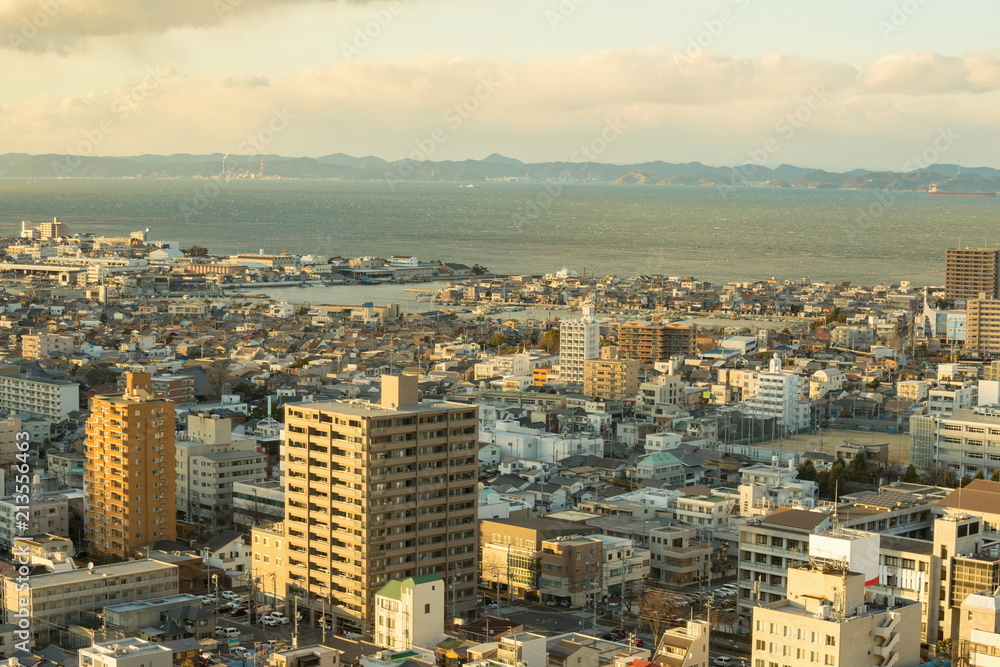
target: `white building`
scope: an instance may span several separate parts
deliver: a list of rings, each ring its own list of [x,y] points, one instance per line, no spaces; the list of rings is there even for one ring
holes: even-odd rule
[[[928,414],[936,416],[950,415],[959,410],[967,410],[978,406],[978,385],[969,382],[964,384],[952,384],[947,386],[930,389],[928,393]]]
[[[233,484],[237,482],[262,482],[266,476],[265,456],[258,452],[256,440],[234,440],[232,436],[232,420],[204,414],[187,414],[188,430],[184,440],[178,440],[175,445],[176,495],[176,507],[186,520],[206,522],[228,518],[233,511]]]
[[[686,625],[664,631],[656,648],[656,652],[650,661],[659,665],[669,665],[673,667],[709,667],[709,642],[711,625],[709,621],[701,620],[688,620]]]
[[[15,578],[2,579],[3,593],[2,600],[6,618],[11,619],[25,608],[31,619],[31,628],[36,634],[36,642],[47,644],[56,636],[54,630],[85,621],[90,621],[111,601],[119,603],[150,599],[179,594],[179,566],[172,564],[145,559],[70,571],[31,575],[30,587],[25,591],[17,589],[20,585]]]
[[[815,481],[799,480],[794,458],[789,460],[787,466],[782,466],[775,455],[770,465],[758,464],[741,469],[740,500],[740,515],[745,517],[766,515],[778,507],[791,507],[801,509],[810,509],[815,507],[818,496],[818,485]]]
[[[395,650],[406,650],[413,646],[431,649],[442,641],[445,615],[445,582],[436,574],[426,574],[400,581],[392,580],[380,589],[375,595],[375,609],[376,613],[374,639],[377,645]]]
[[[841,371],[834,369],[822,369],[817,371],[810,377],[809,384],[809,397],[814,400],[823,398],[828,392],[837,392],[842,390],[846,381],[846,375]]]
[[[79,650],[78,654],[80,667],[172,667],[173,661],[173,652],[170,647],[138,638],[131,637],[97,643]]]
[[[914,667],[920,663],[920,643],[913,640],[920,634],[920,604],[903,599],[866,594],[864,575],[834,565],[817,562],[788,569],[788,598],[753,608],[752,660],[754,665],[827,665],[831,667],[858,667],[871,666]]]
[[[28,376],[0,375],[0,409],[18,413],[27,413],[41,415],[52,421],[58,422],[66,418],[69,413],[79,409],[79,385],[73,382],[61,381]]]
[[[584,317],[579,320],[570,320],[561,322],[559,330],[559,372],[561,381],[569,383],[582,383],[584,378],[584,361],[600,358],[600,324],[593,319],[593,306],[584,306]]]
[[[15,537],[25,535],[53,534],[62,537],[69,537],[70,498],[65,492],[53,492],[55,493],[33,494],[31,501],[23,508],[17,502],[15,496],[10,496],[0,499],[0,546],[9,549]],[[27,514],[27,526],[19,529],[17,524],[21,523],[25,514]],[[36,486],[40,483],[36,481]]]
[[[750,396],[743,402],[744,409],[756,418],[775,418],[787,433],[792,433],[809,426],[810,402],[803,395],[802,377],[796,374],[783,372],[780,359],[776,356],[770,360],[769,371],[765,373],[758,373]]]
[[[491,430],[480,430],[480,444],[495,446],[496,452],[484,447],[480,449],[480,461],[485,450],[490,456],[499,455],[500,459],[507,457],[536,460],[544,462],[555,462],[572,455],[588,455],[603,457],[604,442],[602,437],[579,434],[562,435],[543,433],[508,422],[498,422],[496,428]]]
[[[927,398],[930,387],[930,383],[922,380],[906,380],[897,382],[897,398],[910,400],[916,402],[921,401]]]

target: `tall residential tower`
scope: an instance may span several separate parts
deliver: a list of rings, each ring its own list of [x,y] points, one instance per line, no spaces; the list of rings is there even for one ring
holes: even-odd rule
[[[445,600],[447,616],[464,617],[476,607],[477,538],[478,418],[476,406],[445,402],[420,402],[416,376],[383,375],[380,404],[352,401],[293,404],[287,407],[283,465],[287,501],[284,522],[253,530],[253,573],[266,599],[297,600],[298,609],[316,618],[329,615],[339,631],[373,635],[375,594],[390,581],[437,574],[447,585]]]
[[[127,373],[125,394],[94,397],[86,429],[85,502],[86,537],[91,550],[122,558],[133,555],[136,548],[160,540],[176,539],[175,456],[175,410],[173,402],[152,393],[150,373]]]

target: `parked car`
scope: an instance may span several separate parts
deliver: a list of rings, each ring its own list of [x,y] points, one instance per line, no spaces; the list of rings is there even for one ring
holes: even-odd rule
[[[732,658],[725,656],[720,656],[714,659],[713,664],[717,667],[732,667],[733,663]]]
[[[221,593],[221,598],[228,600],[239,600],[242,596],[232,591],[226,590]]]
[[[282,613],[275,612],[270,613],[270,617],[276,621],[281,624],[290,624],[290,619]]]
[[[621,638],[616,634],[608,632],[602,635],[601,638],[602,640],[613,641],[620,641]]]
[[[228,638],[229,637],[238,637],[242,634],[239,629],[235,627],[221,627],[215,629],[215,636],[218,637]]]
[[[214,604],[217,602],[217,598],[214,594],[212,594],[201,596],[202,604]]]
[[[280,625],[279,621],[276,620],[269,615],[265,615],[261,617],[260,622],[262,626],[269,627],[274,627]]]
[[[622,639],[628,636],[628,633],[623,630],[619,629],[612,629],[609,633],[616,635],[618,639]]]
[[[253,652],[243,647],[238,646],[231,649],[231,654],[237,657],[244,659],[253,657]]]

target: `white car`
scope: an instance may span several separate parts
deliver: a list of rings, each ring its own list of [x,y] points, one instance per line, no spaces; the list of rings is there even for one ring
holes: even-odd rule
[[[734,664],[732,658],[725,656],[719,656],[713,661],[713,665],[720,667],[730,667]]]
[[[232,601],[239,600],[243,597],[242,596],[232,591],[222,591],[221,598]]]
[[[281,613],[276,612],[272,612],[270,615],[271,618],[281,624],[289,624],[290,620],[288,617]]]
[[[202,603],[205,604],[213,604],[217,602],[217,597],[213,594],[208,594],[210,595],[205,595],[201,597]]]
[[[231,651],[232,655],[244,659],[253,657],[254,653],[248,649],[243,647],[234,647]]]
[[[234,627],[222,627],[215,629],[215,636],[218,637],[228,638],[231,637],[240,637],[241,632],[238,628]]]
[[[268,615],[261,616],[260,622],[263,626],[268,627],[274,627],[280,624],[277,620]]]

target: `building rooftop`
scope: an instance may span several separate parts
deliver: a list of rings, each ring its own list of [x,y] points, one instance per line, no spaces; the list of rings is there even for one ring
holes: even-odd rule
[[[779,508],[758,521],[762,525],[793,529],[803,531],[812,531],[831,518],[825,513],[787,508]]]
[[[286,404],[286,407],[300,408],[308,410],[314,410],[352,416],[373,418],[393,416],[404,414],[450,410],[461,408],[466,409],[474,408],[474,405],[444,401],[427,401],[412,405],[402,406],[398,409],[387,408],[377,403],[357,400],[355,401],[333,401]]]

